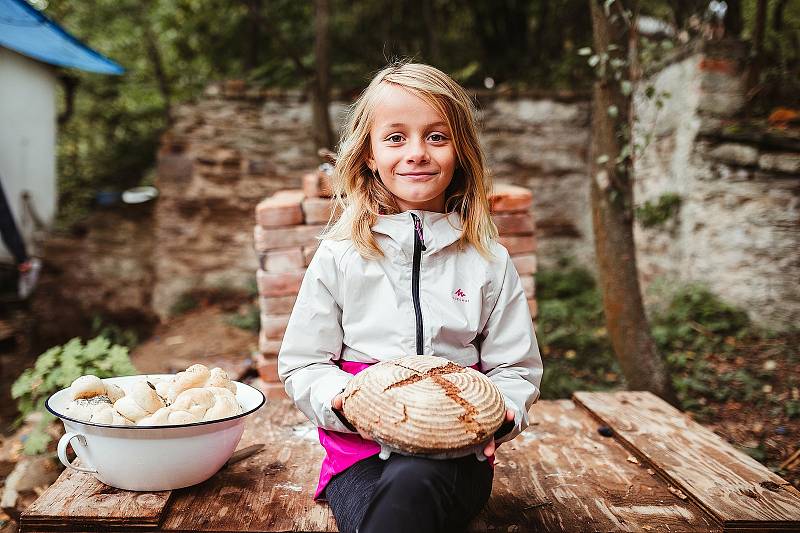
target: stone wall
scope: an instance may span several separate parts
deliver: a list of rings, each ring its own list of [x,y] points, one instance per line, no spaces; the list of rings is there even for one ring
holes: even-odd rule
[[[255,360],[261,380],[258,386],[270,397],[282,396],[285,390],[277,375],[277,357],[288,322],[306,270],[318,246],[317,237],[333,213],[333,206],[329,195],[328,176],[322,172],[305,175],[302,189],[281,190],[260,202],[255,210],[254,242],[259,261],[259,268],[256,274],[261,315],[259,342],[260,353]],[[533,320],[538,312],[535,294],[535,273],[537,269],[537,248],[536,225],[531,211],[532,195],[528,189],[507,185],[497,187],[490,199],[492,215],[500,234],[499,240],[508,250],[520,276]]]
[[[154,279],[153,260],[154,239],[153,230],[153,204],[149,203],[98,210],[69,233],[58,233],[50,235],[43,248],[44,267],[31,304],[36,318],[34,348],[38,350],[63,342],[72,336],[90,334],[93,318],[100,318],[105,324],[130,325],[139,331],[144,324],[156,322],[151,304],[152,288]]]
[[[800,324],[800,189],[800,144],[754,129],[742,129],[736,116],[742,111],[744,88],[744,48],[734,43],[707,43],[699,51],[664,68],[651,81],[658,90],[668,90],[671,94],[660,110],[640,92],[635,101],[640,118],[638,140],[643,141],[644,132],[652,131],[655,137],[636,164],[635,204],[656,203],[663,194],[677,194],[680,198],[680,208],[674,217],[657,227],[644,228],[638,223],[635,230],[640,278],[647,301],[660,296],[661,288],[681,286],[688,282],[701,282],[725,300],[745,309],[754,321],[779,329]]]
[[[152,307],[163,318],[182,293],[198,288],[241,287],[249,283],[256,266],[249,229],[253,209],[260,200],[280,189],[298,188],[301,175],[319,164],[312,141],[310,104],[297,92],[261,91],[238,82],[210,86],[202,100],[177,108],[175,125],[164,137],[160,153],[157,184],[161,192],[156,212],[155,282]],[[541,247],[551,264],[560,253],[580,257],[583,263],[591,266],[591,229],[587,211],[588,187],[584,180],[589,105],[572,95],[546,95],[518,94],[501,96],[485,93],[477,95],[481,102],[482,139],[496,182],[522,185],[531,189],[539,226]],[[340,101],[330,107],[335,128],[341,127],[347,105]]]

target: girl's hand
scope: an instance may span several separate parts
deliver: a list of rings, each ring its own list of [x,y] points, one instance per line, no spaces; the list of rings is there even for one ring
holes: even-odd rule
[[[488,457],[494,454],[496,449],[496,445],[493,437],[492,440],[488,443],[484,449],[484,455]],[[506,411],[505,421],[513,421],[515,417],[514,411],[508,408]]]
[[[342,411],[344,395],[341,393],[338,394],[332,399],[331,404],[332,409],[339,412],[344,419],[344,415]],[[370,436],[365,433],[359,428],[355,427],[361,437],[366,440],[370,441],[374,440]]]

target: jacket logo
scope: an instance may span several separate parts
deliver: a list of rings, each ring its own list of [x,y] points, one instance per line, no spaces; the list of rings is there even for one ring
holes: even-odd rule
[[[469,300],[464,292],[459,288],[453,293],[452,297],[455,301],[464,302],[466,303],[470,301]]]

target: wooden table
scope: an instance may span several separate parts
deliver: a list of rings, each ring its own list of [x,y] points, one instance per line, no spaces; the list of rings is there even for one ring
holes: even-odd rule
[[[535,423],[516,439],[499,447],[492,495],[489,502],[469,531],[637,531],[668,532],[697,531],[800,531],[800,493],[787,482],[650,393],[636,392],[598,393],[579,392],[571,400],[541,401],[534,408]],[[87,474],[67,470],[21,517],[21,531],[82,531],[102,529],[181,531],[285,531],[336,532],[336,523],[327,505],[312,500],[323,452],[314,427],[286,400],[271,402],[250,418],[240,448],[255,443],[266,443],[265,451],[224,469],[203,484],[171,492],[137,493],[109,488]],[[600,436],[598,426],[612,427],[614,437]]]

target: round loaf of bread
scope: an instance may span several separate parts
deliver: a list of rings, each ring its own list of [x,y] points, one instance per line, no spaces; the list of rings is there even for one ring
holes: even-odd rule
[[[352,424],[378,441],[409,454],[435,454],[469,448],[488,440],[504,421],[506,407],[504,400],[494,383],[481,373],[471,368],[466,368],[441,357],[415,355],[378,363],[362,371],[349,381],[344,393],[343,408],[344,415]]]

